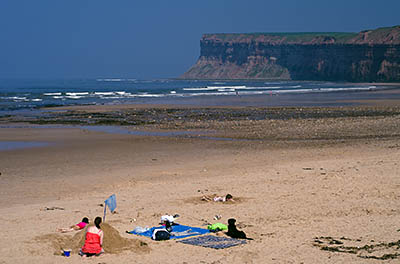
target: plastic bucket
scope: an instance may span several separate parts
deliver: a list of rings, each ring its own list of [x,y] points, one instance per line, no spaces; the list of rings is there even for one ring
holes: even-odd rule
[[[67,249],[65,250],[63,250],[63,254],[65,257],[69,257],[71,252],[71,250]]]

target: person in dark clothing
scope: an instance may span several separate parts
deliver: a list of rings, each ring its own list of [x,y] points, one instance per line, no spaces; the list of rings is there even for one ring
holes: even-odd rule
[[[238,230],[235,224],[236,222],[236,220],[232,218],[228,220],[228,232],[226,234],[231,237],[233,238],[244,239],[252,240],[251,238],[247,238],[246,234],[242,231]]]

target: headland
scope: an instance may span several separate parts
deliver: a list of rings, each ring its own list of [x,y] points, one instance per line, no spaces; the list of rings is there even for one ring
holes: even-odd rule
[[[185,79],[256,79],[279,80],[308,80],[331,81],[368,82],[400,82],[400,26],[393,27],[381,28],[370,30],[365,30],[358,33],[338,32],[272,33],[216,34],[204,34],[200,41],[201,52],[198,61],[185,73],[180,78]]]

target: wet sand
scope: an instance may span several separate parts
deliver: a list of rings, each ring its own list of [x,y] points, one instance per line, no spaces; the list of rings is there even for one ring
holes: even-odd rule
[[[99,205],[111,194],[117,194],[117,214],[107,214],[107,223],[120,232],[121,237],[143,241],[150,249],[145,251],[129,250],[85,260],[89,263],[321,263],[383,263],[397,263],[400,252],[397,248],[400,210],[400,116],[397,102],[389,107],[380,102],[372,106],[345,108],[278,108],[274,109],[246,108],[208,108],[152,106],[76,107],[47,119],[31,120],[37,123],[70,125],[72,120],[79,120],[78,124],[103,124],[122,115],[126,120],[139,123],[123,128],[144,131],[198,131],[196,136],[141,136],[130,134],[105,133],[76,127],[33,127],[16,119],[1,119],[0,137],[2,141],[48,142],[46,146],[0,151],[0,209],[2,225],[0,240],[0,263],[81,263],[82,258],[74,253],[69,259],[54,254],[58,240],[55,228],[71,226],[85,216],[92,220],[97,216],[102,216],[104,208]],[[156,226],[164,213],[180,214],[179,223],[201,227],[207,222],[215,223],[214,216],[221,215],[219,222],[226,223],[229,218],[236,218],[239,226],[253,240],[244,245],[222,250],[210,249],[182,244],[175,241],[158,242],[124,233],[138,226]],[[239,199],[232,203],[201,202],[202,195],[223,194],[230,193]],[[233,139],[229,140],[206,139],[202,135]],[[38,239],[47,236],[48,240]]]

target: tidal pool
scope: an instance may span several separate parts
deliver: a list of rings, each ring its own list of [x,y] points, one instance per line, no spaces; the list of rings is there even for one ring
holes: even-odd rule
[[[45,142],[27,141],[0,141],[0,151],[10,150],[27,148],[40,147],[48,145],[49,144]]]

